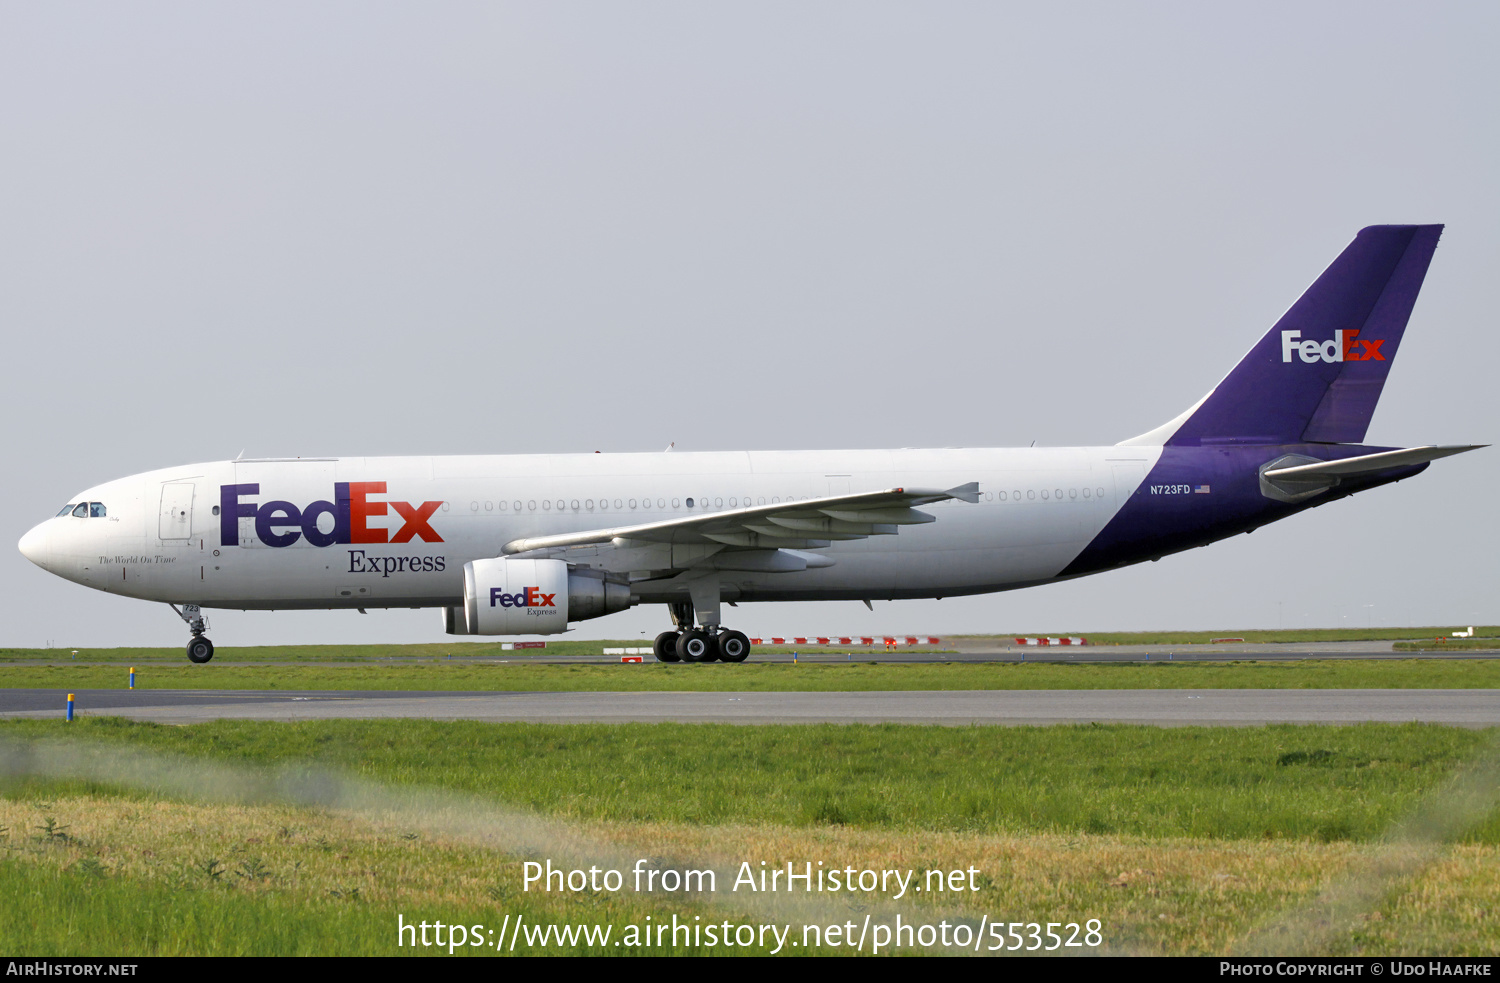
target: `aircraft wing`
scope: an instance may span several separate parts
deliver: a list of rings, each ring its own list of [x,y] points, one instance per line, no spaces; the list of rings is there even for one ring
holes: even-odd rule
[[[977,481],[949,489],[902,488],[786,501],[777,504],[698,513],[661,521],[513,540],[501,548],[504,555],[580,547],[610,545],[619,548],[665,544],[760,550],[788,550],[824,548],[837,540],[853,540],[875,535],[896,535],[900,526],[937,521],[934,515],[917,510],[915,506],[946,500],[978,501]]]

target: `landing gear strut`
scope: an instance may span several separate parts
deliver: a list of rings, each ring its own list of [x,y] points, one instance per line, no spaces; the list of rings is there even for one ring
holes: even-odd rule
[[[187,623],[192,636],[186,647],[186,654],[190,661],[196,664],[204,664],[212,659],[214,652],[213,643],[204,634],[207,629],[207,622],[203,617],[199,606],[195,604],[185,604],[181,609],[169,604],[182,620]]]

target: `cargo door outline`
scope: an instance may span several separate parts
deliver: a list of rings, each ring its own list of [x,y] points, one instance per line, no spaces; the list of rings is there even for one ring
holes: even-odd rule
[[[163,543],[173,545],[187,545],[192,536],[192,518],[195,484],[191,482],[167,482],[162,484],[160,503],[158,537]]]

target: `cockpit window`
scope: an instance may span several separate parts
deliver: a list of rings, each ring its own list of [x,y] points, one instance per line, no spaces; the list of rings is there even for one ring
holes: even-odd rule
[[[106,517],[106,508],[104,503],[96,502],[89,503],[90,509],[90,517]]]
[[[82,518],[88,515],[88,503],[79,503],[72,511],[72,516]]]
[[[56,515],[59,517],[69,514],[74,508],[74,504],[71,503],[64,506]]]

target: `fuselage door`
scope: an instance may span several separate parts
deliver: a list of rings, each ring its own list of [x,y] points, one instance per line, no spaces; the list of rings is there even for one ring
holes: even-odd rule
[[[186,542],[192,535],[192,513],[195,485],[189,482],[169,482],[162,485],[159,520],[159,538],[164,541]]]

